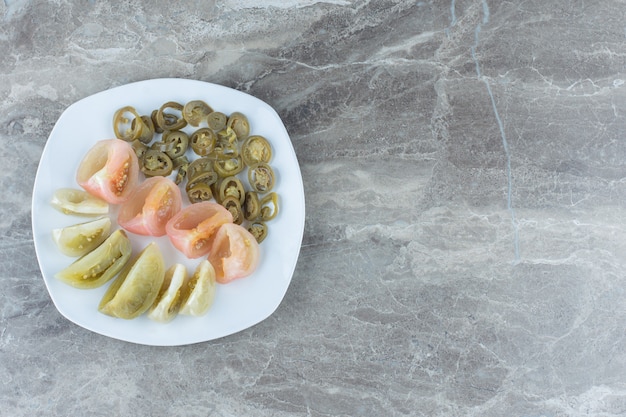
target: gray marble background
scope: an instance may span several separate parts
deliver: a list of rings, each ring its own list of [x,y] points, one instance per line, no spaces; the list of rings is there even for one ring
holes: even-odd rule
[[[0,416],[427,416],[610,417],[626,415],[626,136],[626,4],[625,0],[430,1],[378,0],[138,1],[6,0],[0,4],[0,125],[2,202],[0,206]],[[49,133],[63,110],[82,97],[129,82],[160,77],[183,77],[221,84],[255,95],[277,109],[289,131],[301,166],[307,203],[306,227],[301,253],[290,288],[276,313],[258,325],[220,340],[173,348],[149,347],[118,341],[84,330],[61,317],[50,300],[36,263],[29,210],[35,172]]]

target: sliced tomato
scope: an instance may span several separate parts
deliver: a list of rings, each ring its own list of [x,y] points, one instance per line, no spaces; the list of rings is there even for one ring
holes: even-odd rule
[[[147,179],[137,187],[131,197],[120,206],[117,221],[120,226],[128,231],[136,234],[154,236],[162,236],[166,234],[166,225],[169,220],[182,209],[182,199],[180,189],[170,178],[155,176]]]
[[[240,278],[246,277],[253,273],[259,264],[260,254],[259,245],[253,235],[245,227],[232,223],[221,225],[214,239],[208,258],[215,270],[217,282],[224,284]]]
[[[172,244],[188,258],[192,259],[207,255],[210,249],[216,233],[221,226],[225,224],[232,223],[233,218],[230,212],[225,208],[219,204],[209,201],[192,204],[184,208],[168,221],[166,228],[166,232]]]
[[[79,185],[92,195],[99,197],[111,204],[119,204],[127,200],[134,190],[138,183],[139,166],[137,157],[131,145],[127,142],[117,139],[106,139],[98,142],[88,151],[78,167],[76,178]]]

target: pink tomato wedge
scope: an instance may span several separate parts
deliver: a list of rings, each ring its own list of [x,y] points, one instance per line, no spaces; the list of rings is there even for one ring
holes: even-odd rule
[[[208,201],[193,204],[184,208],[168,221],[166,228],[166,232],[172,244],[188,258],[192,259],[207,255],[210,249],[216,233],[221,226],[233,222],[232,214],[225,207],[213,202]]]
[[[170,178],[156,176],[147,179],[137,187],[129,199],[121,204],[117,220],[118,224],[126,230],[136,234],[154,236],[162,236],[166,234],[166,225],[169,220],[182,209],[182,199],[180,189]]]
[[[216,274],[216,281],[223,284],[251,275],[258,266],[260,258],[260,252],[259,245],[253,235],[245,228],[239,225],[232,223],[221,225],[214,239],[208,258],[215,270]]]
[[[131,145],[127,142],[117,139],[105,139],[97,142],[86,154],[79,165],[76,176],[77,183],[88,192],[112,204],[119,204],[127,200],[134,190],[138,183],[139,166],[137,157]]]

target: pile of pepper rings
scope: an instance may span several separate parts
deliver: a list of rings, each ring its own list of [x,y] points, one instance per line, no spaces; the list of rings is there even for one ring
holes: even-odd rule
[[[272,157],[272,151],[269,141],[263,136],[250,134],[250,125],[246,116],[238,111],[229,115],[213,110],[204,100],[195,100],[182,104],[171,101],[152,111],[150,115],[140,115],[134,107],[126,106],[117,110],[112,118],[115,137],[130,142],[137,155],[141,170],[146,177],[175,175],[174,182],[179,185],[186,181],[185,188],[190,204],[213,199],[230,211],[236,224],[242,224],[246,221],[248,229],[260,244],[268,234],[266,222],[275,218],[278,212],[278,195],[272,191],[275,183],[275,172],[269,164]],[[248,190],[237,175],[247,170]]]

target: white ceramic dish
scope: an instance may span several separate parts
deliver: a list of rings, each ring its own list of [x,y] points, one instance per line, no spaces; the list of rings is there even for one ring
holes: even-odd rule
[[[180,79],[157,79],[133,83],[98,93],[74,103],[63,113],[52,130],[42,155],[34,185],[32,205],[32,223],[35,248],[45,284],[58,311],[72,322],[94,332],[114,338],[138,344],[168,346],[191,344],[223,337],[253,326],[270,316],[280,304],[289,286],[297,261],[303,236],[305,212],[303,185],[300,170],[294,150],[286,129],[276,112],[264,102],[247,94],[226,87],[199,81]],[[50,201],[55,190],[62,187],[78,188],[75,179],[75,173],[81,159],[96,141],[114,137],[111,118],[117,109],[127,105],[133,106],[142,114],[148,114],[170,100],[182,103],[201,98],[215,109],[227,114],[237,111],[244,113],[250,121],[251,133],[265,136],[272,143],[273,155],[271,163],[277,175],[274,191],[279,194],[280,208],[278,216],[268,223],[270,232],[261,245],[261,261],[259,267],[252,276],[224,285],[218,285],[214,305],[204,317],[177,316],[172,322],[165,324],[152,321],[144,315],[134,320],[116,319],[97,312],[97,306],[108,285],[92,290],[76,289],[56,279],[53,275],[75,260],[60,253],[50,235],[53,229],[83,222],[85,218],[62,214],[51,206]],[[190,274],[200,260],[189,260],[172,246],[167,238],[149,238],[129,233],[135,254],[150,241],[155,240],[163,253],[167,266],[179,261],[187,266]],[[117,208],[113,205],[110,216],[115,226]]]

